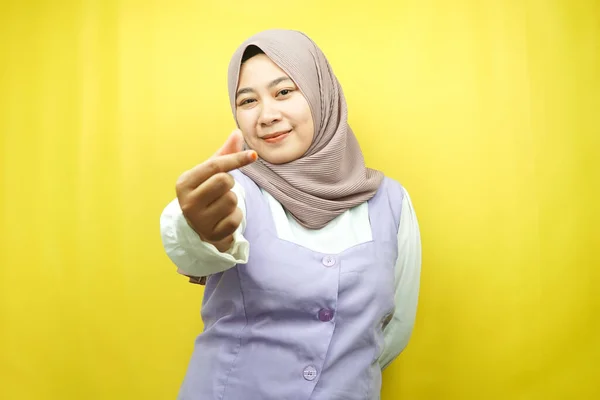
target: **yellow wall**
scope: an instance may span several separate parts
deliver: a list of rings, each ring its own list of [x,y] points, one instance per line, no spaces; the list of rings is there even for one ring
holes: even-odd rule
[[[421,298],[416,327],[409,348],[384,375],[384,399],[425,399],[429,400],[600,399],[600,220],[598,188],[600,181],[600,9],[599,1],[509,1],[447,0],[379,2],[359,2],[307,0],[300,2],[264,1],[96,0],[65,2],[4,0],[0,6],[0,399],[174,399],[201,323],[198,315],[202,291],[178,275],[161,249],[158,227],[159,212],[174,195],[174,183],[179,173],[209,156],[233,128],[226,92],[226,68],[232,51],[247,36],[263,28],[282,27],[304,30],[322,46],[346,90],[352,124],[364,148],[368,162],[405,184],[413,198],[421,223],[424,254]]]

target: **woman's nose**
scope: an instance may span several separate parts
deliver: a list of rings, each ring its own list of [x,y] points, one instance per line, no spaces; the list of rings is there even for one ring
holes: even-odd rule
[[[273,102],[264,102],[262,106],[261,112],[259,118],[259,122],[261,125],[268,126],[273,124],[281,120],[281,112]]]

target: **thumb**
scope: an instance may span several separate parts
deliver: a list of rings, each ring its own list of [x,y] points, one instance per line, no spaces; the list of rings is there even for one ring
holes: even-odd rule
[[[215,156],[219,156],[241,152],[243,149],[243,136],[241,130],[237,129],[232,132],[223,145],[215,154]]]

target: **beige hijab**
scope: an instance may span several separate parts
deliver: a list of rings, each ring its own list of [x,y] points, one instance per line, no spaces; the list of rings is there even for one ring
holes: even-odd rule
[[[323,53],[313,41],[301,32],[289,30],[267,30],[250,37],[234,53],[229,66],[228,88],[234,119],[236,114],[236,103],[235,98],[242,58],[247,47],[253,44],[260,49],[294,81],[308,101],[312,114],[315,130],[313,143],[302,157],[286,164],[274,165],[262,159],[240,170],[282,204],[298,223],[309,229],[319,229],[347,210],[368,200],[375,194],[383,178],[382,172],[366,168],[360,147],[347,121],[347,105],[340,85]]]

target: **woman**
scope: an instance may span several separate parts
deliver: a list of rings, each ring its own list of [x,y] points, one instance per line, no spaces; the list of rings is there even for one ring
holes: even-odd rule
[[[238,127],[214,157],[184,173],[177,183],[177,198],[166,207],[160,219],[164,249],[180,271],[194,282],[206,283],[202,311],[205,330],[199,336],[180,392],[179,399],[266,400],[301,399],[324,400],[379,399],[381,387],[381,371],[406,347],[415,318],[421,262],[420,233],[408,193],[399,183],[365,166],[362,153],[348,122],[346,105],[342,90],[323,52],[305,35],[294,30],[268,30],[252,36],[235,51],[229,67],[229,92],[232,110]]]

